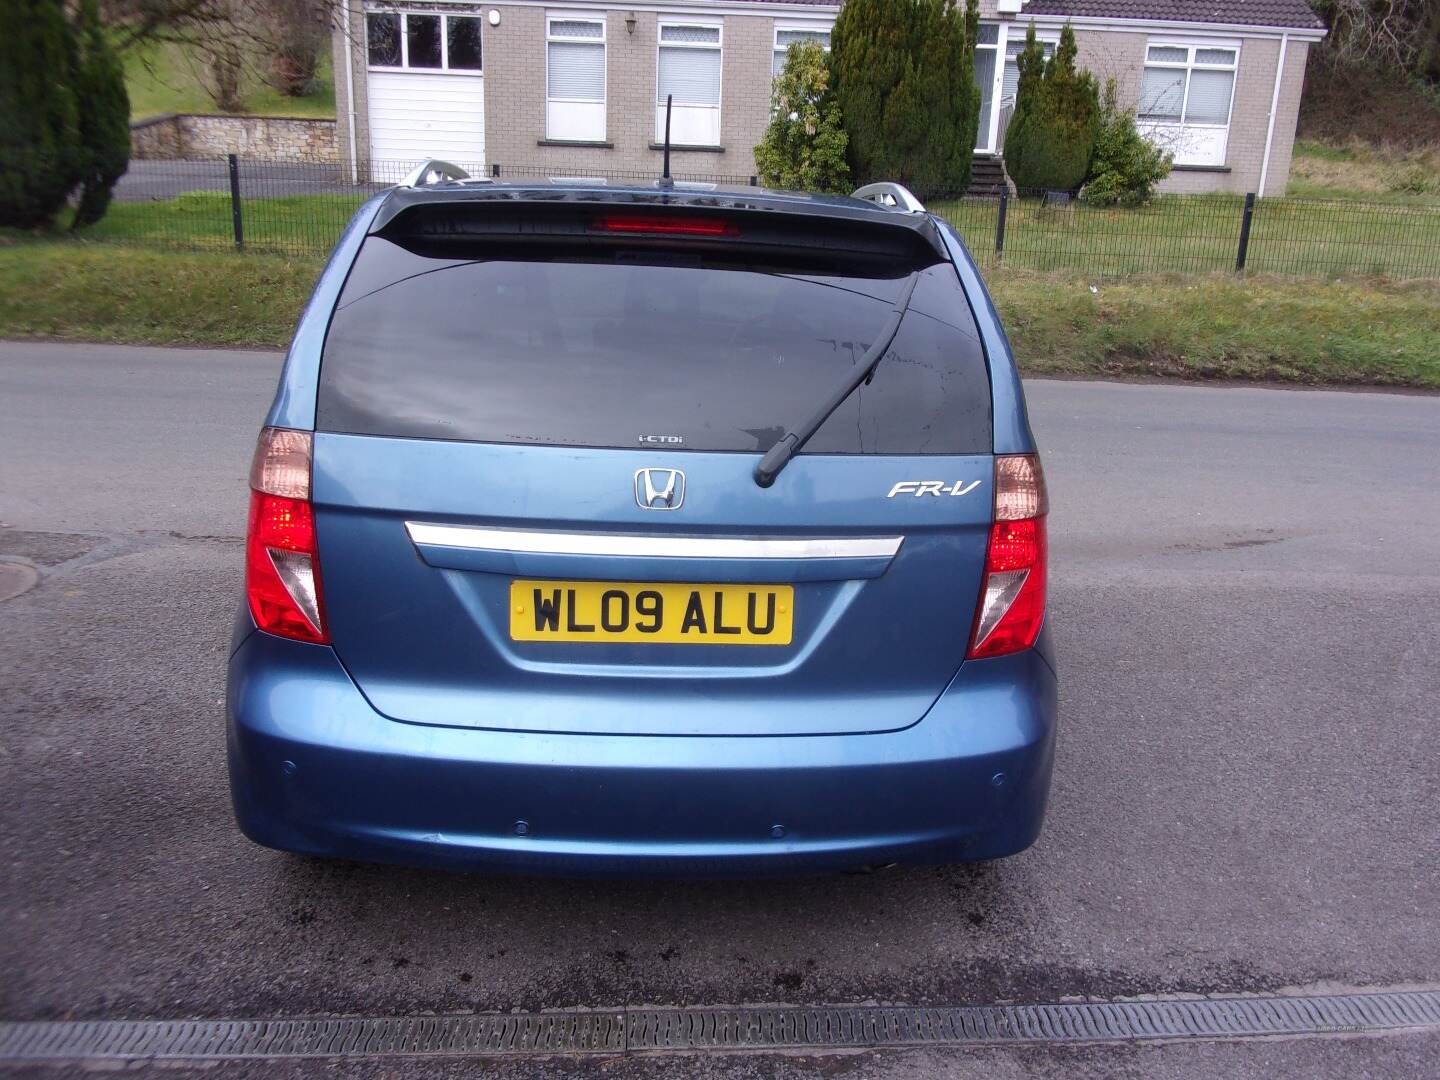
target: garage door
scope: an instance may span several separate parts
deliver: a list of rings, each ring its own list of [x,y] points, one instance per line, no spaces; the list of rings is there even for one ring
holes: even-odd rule
[[[427,157],[436,157],[459,164],[475,175],[484,172],[484,78],[478,74],[374,70],[368,72],[369,115],[372,159],[377,179],[390,180],[398,178],[397,167],[389,163],[413,164]]]
[[[368,62],[367,100],[373,179],[393,183],[427,156],[450,160],[476,174],[484,172],[484,92],[482,60],[483,20],[479,14],[404,9],[368,12],[365,19]]]

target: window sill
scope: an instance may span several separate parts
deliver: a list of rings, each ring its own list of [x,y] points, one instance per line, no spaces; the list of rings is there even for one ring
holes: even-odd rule
[[[538,139],[536,146],[568,147],[583,147],[603,149],[614,149],[613,142],[601,140],[567,140],[545,139]]]
[[[704,145],[671,143],[670,150],[675,151],[710,153],[726,153],[725,147],[718,145]],[[666,148],[663,143],[653,142],[648,145],[651,150],[662,151]]]
[[[1230,173],[1232,170],[1230,166],[1222,165],[1179,164],[1172,164],[1172,172]]]

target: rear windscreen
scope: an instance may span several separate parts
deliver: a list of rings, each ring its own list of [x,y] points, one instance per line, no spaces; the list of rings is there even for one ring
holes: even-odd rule
[[[331,323],[322,361],[317,418],[319,430],[396,437],[613,448],[763,452],[810,415],[880,335],[912,269],[921,274],[908,313],[873,378],[841,405],[806,447],[807,454],[986,454],[991,448],[990,392],[984,355],[967,301],[950,264],[845,270],[820,261],[625,247],[409,244],[372,235],[363,246]]]

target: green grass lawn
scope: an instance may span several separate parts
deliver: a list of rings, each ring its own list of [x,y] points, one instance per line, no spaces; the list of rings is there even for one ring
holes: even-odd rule
[[[233,250],[234,244],[231,199],[226,191],[193,191],[173,199],[151,202],[113,202],[102,221],[86,230],[86,238],[165,246]],[[328,254],[348,221],[367,196],[359,192],[353,195],[308,195],[242,199],[242,222],[247,247],[257,252],[318,256]]]
[[[287,343],[299,313],[323,263],[321,259],[153,250],[69,240],[0,240],[0,337],[33,337],[177,345],[278,346]]]
[[[1011,200],[1003,256],[995,254],[997,203],[992,200],[942,202],[932,207],[955,223],[983,268],[1003,267],[1032,272],[1071,272],[1098,279],[1135,274],[1223,272],[1234,268],[1244,200],[1218,196],[1157,199],[1151,206],[1133,210],[1096,210],[1077,205],[1049,209],[1032,200]],[[1440,207],[1301,202],[1272,199],[1257,203],[1246,267],[1253,273],[1335,276],[1440,277]],[[88,237],[221,250],[233,246],[229,193],[198,191],[165,201],[115,203]],[[253,250],[298,255],[327,253],[364,194],[344,194],[242,199],[246,245]]]
[[[1440,206],[1440,147],[1406,150],[1389,150],[1357,143],[1339,146],[1303,139],[1296,142],[1287,194],[1296,197],[1377,201],[1408,205]]]
[[[1148,206],[1136,209],[1092,209],[1079,204],[1046,208],[1037,199],[1012,200],[1008,209],[1003,256],[995,252],[997,208],[993,200],[941,202],[930,207],[953,222],[982,266],[1002,265],[1032,272],[1073,271],[1097,277],[1145,273],[1201,273],[1225,271],[1235,266],[1243,214],[1243,196],[1158,197]],[[1348,201],[1318,202],[1271,198],[1256,202],[1246,263],[1250,272],[1295,275],[1386,275],[1400,277],[1440,277],[1440,206],[1371,204]]]
[[[1275,380],[1295,383],[1440,388],[1440,281],[1316,280],[1234,275],[1139,276],[1098,283],[1077,274],[1041,274],[1005,268],[986,275],[1025,374],[1102,377],[1163,376],[1199,379]],[[63,239],[0,239],[0,337],[39,337],[163,344],[284,346],[323,262],[321,257],[211,251],[174,251]]]
[[[132,121],[170,113],[216,114],[220,111],[204,90],[201,78],[201,65],[193,50],[175,43],[153,43],[126,49],[123,54]],[[258,115],[335,118],[335,105],[331,62],[328,51],[322,56],[319,77],[312,93],[300,98],[285,97],[267,85],[254,70],[247,71],[243,86],[244,106],[247,113]]]

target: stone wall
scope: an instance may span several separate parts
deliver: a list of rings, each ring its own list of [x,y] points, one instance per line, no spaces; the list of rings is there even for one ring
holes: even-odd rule
[[[139,159],[208,158],[231,154],[285,161],[337,161],[335,121],[329,120],[250,116],[216,116],[189,114],[172,114],[131,124],[132,156]]]

